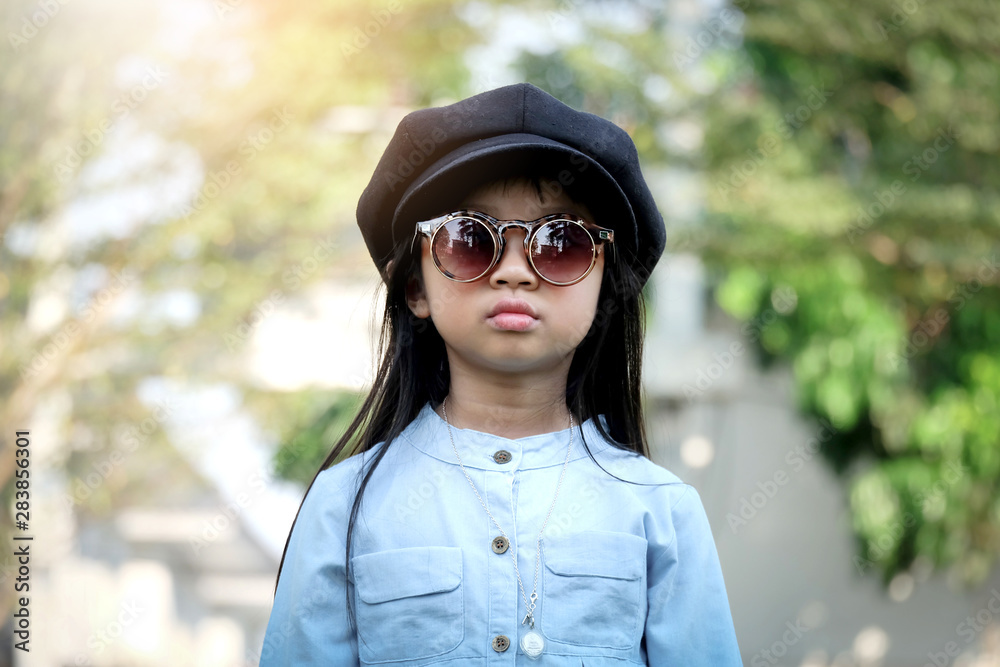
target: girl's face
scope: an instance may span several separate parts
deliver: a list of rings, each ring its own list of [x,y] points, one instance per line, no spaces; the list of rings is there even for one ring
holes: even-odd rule
[[[508,373],[562,373],[566,378],[574,351],[588,332],[595,317],[603,274],[605,250],[601,249],[594,267],[587,277],[574,285],[558,286],[545,282],[534,272],[523,250],[524,230],[510,227],[505,233],[506,247],[492,272],[474,282],[462,283],[451,281],[438,271],[430,254],[428,237],[422,236],[421,279],[412,279],[407,289],[407,304],[416,317],[431,319],[445,343],[452,373],[466,371]],[[574,213],[598,224],[586,207],[571,200],[557,183],[546,183],[541,196],[529,181],[515,181],[505,190],[502,183],[490,184],[472,192],[452,210],[475,209],[501,220],[534,220],[551,213]],[[516,316],[489,317],[501,299],[524,300],[536,316],[529,320]]]

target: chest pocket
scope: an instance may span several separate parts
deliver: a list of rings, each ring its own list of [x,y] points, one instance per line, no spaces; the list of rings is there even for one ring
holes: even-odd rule
[[[541,632],[550,639],[574,645],[627,650],[632,649],[641,636],[646,607],[646,539],[636,535],[603,531],[585,531],[576,533],[543,538],[544,558],[543,592],[541,596],[542,614],[540,618]]]
[[[355,587],[359,656],[362,663],[375,663],[425,658],[443,654],[456,648],[465,637],[462,554],[461,548],[434,546],[398,549],[359,555],[351,559]]]

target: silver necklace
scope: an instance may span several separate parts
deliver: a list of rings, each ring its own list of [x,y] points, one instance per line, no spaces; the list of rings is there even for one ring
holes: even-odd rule
[[[570,438],[566,456],[555,494],[547,515],[536,541],[536,558],[533,589],[529,600],[520,577],[514,549],[510,549],[515,571],[527,612],[522,624],[528,624],[530,630],[520,638],[520,646],[523,652],[531,659],[537,659],[544,649],[544,639],[534,628],[535,621],[533,612],[538,598],[537,593],[537,586],[540,563],[540,539],[554,507],[567,468],[573,441],[573,416],[570,412]],[[509,545],[513,544],[487,507],[466,470],[454,442],[451,428],[447,418],[446,406],[447,396],[442,403],[442,408],[449,433],[451,443],[464,474],[480,502]],[[513,497],[511,501],[513,514]]]

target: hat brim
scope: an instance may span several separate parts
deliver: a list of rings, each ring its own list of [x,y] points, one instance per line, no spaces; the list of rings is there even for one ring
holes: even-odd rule
[[[612,175],[600,164],[582,152],[552,139],[525,133],[510,133],[470,142],[450,152],[429,166],[405,190],[396,209],[392,223],[393,244],[409,240],[413,233],[412,224],[448,212],[472,189],[493,180],[510,176],[543,173],[551,175],[570,193],[586,193],[573,198],[589,208],[596,218],[593,222],[616,231],[616,243],[627,244],[633,252],[636,247],[636,221],[630,202]]]

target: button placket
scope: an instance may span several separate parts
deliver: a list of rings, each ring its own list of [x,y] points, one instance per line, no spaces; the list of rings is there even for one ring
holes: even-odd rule
[[[502,531],[515,531],[516,525],[513,514],[512,491],[517,472],[509,466],[503,468],[486,465],[491,469],[483,473],[484,487],[483,497],[493,514],[495,521],[487,519],[492,535],[488,534],[482,536],[490,541],[490,548],[494,557],[488,559],[489,603],[489,615],[493,618],[511,618],[517,616],[520,591],[511,561],[513,533],[506,537]],[[495,634],[491,639],[491,646],[498,656],[507,655],[508,649],[516,649],[517,632],[513,634]],[[486,455],[493,459],[494,463],[512,463],[515,455],[509,450],[503,449]],[[495,632],[505,630],[507,625],[503,624],[490,628]]]

